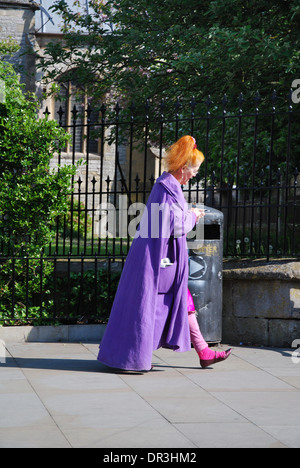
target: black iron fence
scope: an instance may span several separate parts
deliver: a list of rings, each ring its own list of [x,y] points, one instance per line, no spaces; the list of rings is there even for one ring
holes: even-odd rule
[[[70,324],[103,323],[107,321],[120,276],[125,260],[125,256],[108,256],[105,260],[97,256],[91,257],[82,256],[78,258],[70,255],[63,259],[55,254],[51,257],[42,256],[36,257],[0,257],[1,273],[0,284],[1,288],[0,323],[7,325],[31,324],[35,325],[56,324]]]
[[[175,105],[173,117],[164,113],[167,106],[163,102],[158,111],[146,103],[144,116],[135,116],[133,107],[122,115],[122,110],[118,104],[110,114],[103,104],[98,113],[88,108],[82,116],[74,106],[72,113],[72,124],[63,126],[72,134],[72,145],[68,148],[69,152],[58,156],[58,164],[68,159],[73,162],[80,157],[85,158],[84,172],[74,179],[74,192],[70,201],[70,214],[64,219],[57,220],[55,241],[50,247],[48,254],[71,255],[115,255],[126,254],[130,245],[130,234],[120,227],[120,210],[124,224],[124,209],[131,207],[131,213],[137,212],[137,203],[145,203],[156,179],[163,171],[164,144],[175,141],[184,134],[195,135],[199,147],[205,154],[205,162],[196,178],[182,189],[189,203],[203,203],[221,210],[225,215],[224,256],[264,257],[293,256],[299,254],[300,215],[299,208],[300,190],[298,186],[299,172],[297,168],[300,153],[299,110],[293,109],[290,101],[276,109],[276,95],[272,94],[269,109],[259,110],[259,95],[255,99],[253,112],[248,105],[246,114],[242,111],[243,97],[239,98],[238,111],[227,110],[228,102],[224,99],[221,106],[213,109],[210,99],[203,103],[198,115],[195,101],[191,100],[189,112],[185,109],[181,114],[179,104]],[[110,210],[115,210],[115,224],[110,232],[104,225],[109,219]],[[65,114],[60,106],[58,113],[61,125]]]
[[[112,111],[104,105],[80,111],[75,105],[68,116],[67,109],[60,106],[55,117],[72,136],[70,143],[52,162],[53,167],[82,160],[78,173],[72,180],[74,190],[70,198],[68,215],[56,220],[52,242],[40,258],[14,257],[11,252],[0,252],[1,275],[0,280],[1,295],[0,321],[7,323],[24,322],[98,322],[107,319],[121,270],[142,210],[155,181],[164,169],[164,148],[186,133],[196,137],[198,147],[205,154],[205,161],[196,178],[182,189],[188,203],[199,203],[219,209],[224,213],[224,257],[253,258],[294,257],[300,255],[300,197],[298,164],[300,151],[299,110],[288,98],[286,102],[273,95],[269,101],[261,101],[257,94],[252,104],[244,102],[243,96],[239,97],[237,109],[231,108],[226,98],[218,106],[208,99],[198,104],[193,99],[188,104],[163,102],[157,108],[145,103],[143,115],[132,106],[123,110],[118,103]]]

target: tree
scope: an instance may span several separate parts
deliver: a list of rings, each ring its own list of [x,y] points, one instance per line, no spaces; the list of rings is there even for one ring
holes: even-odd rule
[[[298,0],[214,0],[151,0],[90,0],[90,15],[78,9],[79,2],[75,2],[76,8],[70,8],[65,0],[58,0],[52,8],[61,14],[64,24],[64,40],[60,43],[50,43],[46,49],[46,56],[41,61],[41,66],[49,79],[57,78],[62,70],[71,77],[75,67],[82,83],[89,88],[91,95],[99,98],[114,89],[114,94],[131,101],[144,102],[146,98],[159,101],[164,97],[168,99],[188,101],[193,95],[198,102],[210,95],[218,102],[225,93],[234,98],[240,93],[255,93],[258,89],[263,97],[269,96],[274,87],[285,98],[297,73],[299,60],[299,49],[300,5]]]
[[[208,109],[220,116],[225,106],[227,114],[243,112],[255,114],[257,105],[263,111],[272,112],[271,96],[276,88],[276,110],[288,112],[288,96],[293,81],[297,76],[299,57],[300,4],[298,0],[182,0],[90,0],[90,14],[80,9],[80,2],[75,2],[73,9],[63,0],[58,0],[52,8],[62,16],[64,40],[49,44],[39,62],[46,80],[70,80],[76,69],[76,80],[94,100],[94,106],[105,97],[108,109],[113,109],[117,98],[120,103],[123,117],[129,114],[130,103],[134,101],[136,116],[147,113],[149,117],[149,140],[155,143],[159,138],[159,127],[151,123],[159,120],[162,112],[166,121],[174,119],[175,109],[181,120],[180,134],[192,131],[183,119],[193,112],[198,115],[205,114]],[[277,116],[273,145],[274,153],[272,157],[275,171],[284,164],[282,156],[286,150],[286,140],[287,116]],[[236,138],[238,122],[228,120],[224,136],[227,150],[224,169],[233,172],[236,165]],[[267,166],[267,154],[270,143],[270,115],[259,119],[260,136],[257,151],[258,167]],[[222,120],[218,119],[210,129],[211,152],[208,163],[209,173],[220,164],[220,135],[222,131]],[[248,168],[253,146],[254,122],[246,125],[241,144],[241,164]],[[164,133],[164,144],[168,144],[174,140],[174,125],[170,124]],[[292,122],[292,148],[299,148],[299,138]],[[291,153],[290,167],[295,168],[297,149]],[[205,135],[205,120],[198,126],[198,135]],[[259,91],[259,104],[253,100]]]

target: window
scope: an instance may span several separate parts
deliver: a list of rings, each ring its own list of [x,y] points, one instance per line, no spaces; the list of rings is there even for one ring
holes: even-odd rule
[[[66,152],[87,153],[99,153],[99,139],[96,134],[97,126],[99,119],[99,111],[90,107],[89,116],[87,111],[89,102],[89,99],[85,91],[76,81],[76,69],[73,80],[64,80],[62,75],[59,80],[60,91],[55,97],[52,108],[54,113],[55,118],[72,136],[72,140],[67,144]],[[87,135],[89,135],[89,140],[87,143]]]

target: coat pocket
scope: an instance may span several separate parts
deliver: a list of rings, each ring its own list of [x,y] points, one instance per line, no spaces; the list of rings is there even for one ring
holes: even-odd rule
[[[171,289],[173,285],[175,278],[177,266],[176,262],[166,267],[160,267],[159,270],[158,291],[158,293],[163,294],[164,294],[168,293]]]

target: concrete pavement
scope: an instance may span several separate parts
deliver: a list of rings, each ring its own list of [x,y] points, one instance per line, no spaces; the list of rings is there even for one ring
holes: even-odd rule
[[[0,362],[0,447],[101,448],[155,448],[195,450],[199,448],[225,447],[240,448],[300,448],[300,364],[297,359],[292,359],[293,349],[275,349],[244,347],[233,347],[233,352],[227,361],[204,370],[200,369],[198,359],[194,350],[187,353],[175,353],[169,350],[160,349],[153,354],[154,371],[145,374],[114,372],[97,362],[98,343],[13,343],[6,343],[6,355]]]

